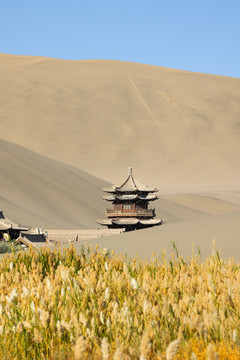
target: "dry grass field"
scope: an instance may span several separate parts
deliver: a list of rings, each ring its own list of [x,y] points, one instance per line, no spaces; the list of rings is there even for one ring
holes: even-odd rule
[[[164,360],[191,359],[206,360],[236,360],[240,358],[239,306],[240,302],[239,288],[240,272],[239,265],[231,260],[223,261],[217,251],[203,263],[197,255],[186,261],[180,257],[176,248],[170,261],[166,261],[164,254],[160,257],[155,256],[148,262],[135,258],[125,258],[110,252],[83,248],[79,257],[73,247],[61,252],[44,249],[37,253],[32,251],[16,253],[3,259],[0,264],[0,355],[2,360],[21,359],[82,360],[87,359],[122,360]]]

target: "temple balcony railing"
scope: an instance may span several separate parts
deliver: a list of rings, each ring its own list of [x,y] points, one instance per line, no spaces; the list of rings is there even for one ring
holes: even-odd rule
[[[106,216],[109,217],[155,217],[155,210],[154,208],[150,209],[128,209],[118,210],[107,208],[106,212]]]

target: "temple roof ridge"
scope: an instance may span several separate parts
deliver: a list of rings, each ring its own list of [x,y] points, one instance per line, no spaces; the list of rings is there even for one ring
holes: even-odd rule
[[[111,187],[103,189],[104,192],[114,193],[115,192],[134,192],[138,191],[143,192],[155,192],[159,191],[155,188],[148,188],[150,187],[144,185],[137,180],[133,178],[132,167],[129,167],[129,173],[127,178],[122,182],[116,185],[114,185]]]
[[[0,230],[9,230],[11,229],[27,231],[30,230],[30,227],[24,226],[20,224],[18,224],[10,219],[4,216],[3,212],[4,211],[0,210]]]

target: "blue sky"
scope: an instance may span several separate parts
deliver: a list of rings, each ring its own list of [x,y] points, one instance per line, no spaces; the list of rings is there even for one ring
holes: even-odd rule
[[[109,59],[130,61],[198,72],[240,77],[240,0],[141,0],[67,0],[0,0],[0,52],[12,54],[46,56],[67,59]]]

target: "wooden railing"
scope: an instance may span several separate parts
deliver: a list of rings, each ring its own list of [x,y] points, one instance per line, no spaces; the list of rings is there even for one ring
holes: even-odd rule
[[[155,215],[155,209],[146,209],[148,210],[141,209],[143,210],[137,209],[129,209],[117,210],[108,208],[106,211],[107,216],[109,217],[113,217],[117,216],[122,217],[122,216],[127,217],[125,216],[134,217],[145,216],[149,217],[150,216],[154,217]]]

